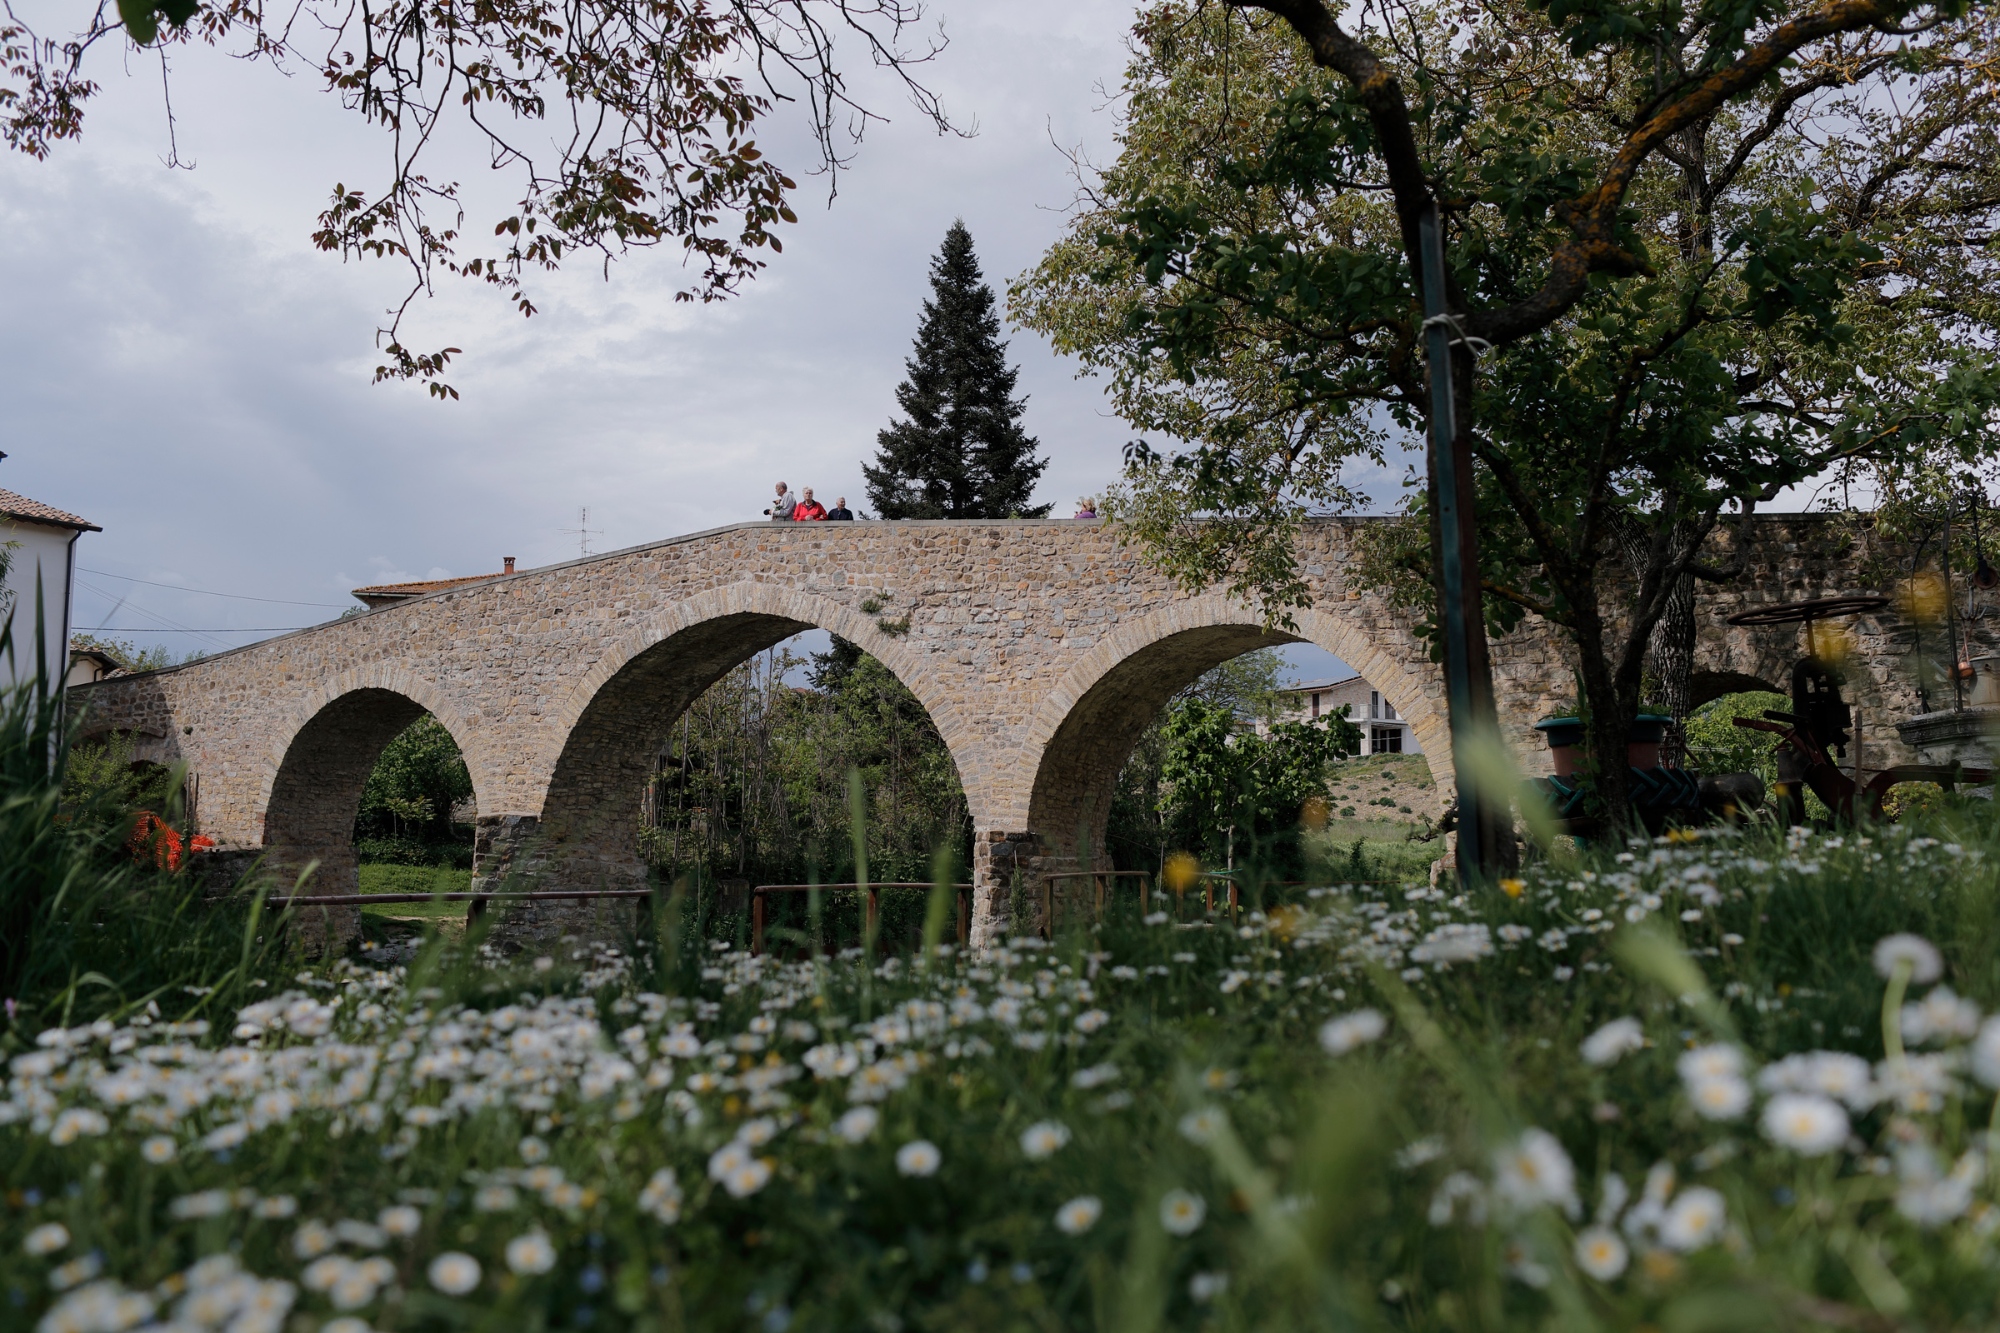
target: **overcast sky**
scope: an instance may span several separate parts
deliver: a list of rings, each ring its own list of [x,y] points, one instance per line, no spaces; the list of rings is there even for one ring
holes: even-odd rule
[[[83,540],[76,625],[119,632],[174,624],[205,632],[130,635],[181,652],[230,646],[335,615],[358,584],[492,572],[510,554],[527,567],[577,555],[581,509],[597,552],[756,517],[777,478],[862,500],[860,465],[890,417],[934,252],[953,218],[964,218],[996,291],[1058,236],[1075,186],[1059,144],[1109,158],[1115,124],[1106,104],[1123,68],[1131,8],[1120,0],[945,0],[933,7],[952,43],[926,75],[971,138],[941,137],[883,83],[862,86],[893,123],[870,130],[829,209],[823,182],[806,180],[782,256],[735,301],[702,307],[671,301],[685,275],[665,252],[533,283],[540,314],[523,322],[498,295],[464,284],[420,309],[408,344],[465,348],[450,377],[464,399],[440,404],[417,387],[370,384],[372,330],[405,276],[390,264],[347,265],[312,248],[308,233],[334,182],[379,181],[383,145],[304,75],[293,78],[196,50],[173,56],[179,152],[195,169],[169,169],[159,63],[147,53],[97,62],[104,89],[81,139],[44,162],[0,157],[0,284],[9,317],[0,323],[1,486],[81,514],[105,529]],[[1081,381],[1032,333],[1011,334],[1032,431],[1051,461],[1038,498],[1066,506],[1115,478],[1128,428],[1109,415],[1096,381]],[[433,161],[434,174],[480,178],[484,159],[472,151]],[[1330,656],[1301,654],[1301,673],[1335,673]],[[255,602],[176,591],[188,588],[282,600]],[[796,136],[762,135],[780,154]]]

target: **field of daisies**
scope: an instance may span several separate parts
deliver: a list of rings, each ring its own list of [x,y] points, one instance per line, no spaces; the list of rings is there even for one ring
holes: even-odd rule
[[[201,907],[157,875],[29,922],[52,956],[8,1002],[0,1117],[0,1327],[49,1333],[595,1329],[797,1330],[1287,1328],[1926,1329],[1992,1326],[2000,1290],[2000,1211],[1990,1166],[2000,1078],[2000,843],[1976,812],[1946,812],[1921,829],[1706,833],[1546,859],[1487,891],[1337,884],[1257,894],[1237,917],[1164,898],[979,953],[939,945],[894,956],[758,957],[660,912],[659,937],[503,954],[471,938],[305,959],[254,909]],[[180,945],[135,958],[127,922],[163,902]],[[0,842],[27,836],[0,807]]]

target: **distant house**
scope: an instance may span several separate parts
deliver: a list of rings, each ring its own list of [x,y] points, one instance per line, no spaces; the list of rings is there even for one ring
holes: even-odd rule
[[[1362,755],[1422,752],[1411,724],[1399,716],[1391,703],[1359,674],[1338,680],[1302,683],[1282,690],[1279,721],[1317,718],[1347,706],[1347,718],[1362,732]]]
[[[504,569],[500,572],[474,576],[370,586],[353,589],[351,594],[372,610],[455,588],[483,582],[515,573],[515,556],[504,557]]]
[[[64,688],[87,684],[110,677],[123,669],[118,661],[106,653],[96,649],[82,648],[71,648],[68,672],[63,682]]]
[[[4,551],[6,571],[0,582],[0,621],[12,617],[14,652],[11,658],[0,655],[0,689],[35,679],[39,663],[52,687],[61,685],[68,673],[76,540],[84,533],[102,530],[78,516],[0,488],[0,551]],[[36,643],[37,591],[42,609],[40,643]]]

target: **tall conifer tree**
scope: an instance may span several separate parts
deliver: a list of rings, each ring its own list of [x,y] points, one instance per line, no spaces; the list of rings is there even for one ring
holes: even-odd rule
[[[1007,364],[992,290],[984,282],[966,227],[954,221],[931,268],[932,299],[926,300],[906,379],[896,390],[903,417],[879,433],[876,463],[863,465],[869,497],[879,517],[889,519],[1045,517],[1051,506],[1027,503],[1047,462],[1036,457],[1037,442],[1019,426],[1026,400],[1013,397],[1018,371]]]

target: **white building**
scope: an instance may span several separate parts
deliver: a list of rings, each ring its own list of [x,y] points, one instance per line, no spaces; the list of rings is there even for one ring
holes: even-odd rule
[[[1334,681],[1308,682],[1283,689],[1280,721],[1318,718],[1346,706],[1348,720],[1359,728],[1362,734],[1361,755],[1422,752],[1410,722],[1399,717],[1392,703],[1362,677],[1357,675]]]
[[[12,619],[14,652],[12,659],[0,654],[0,690],[37,675],[37,648],[51,688],[60,688],[68,673],[76,541],[85,531],[102,531],[87,520],[0,488],[0,558],[4,558],[4,578],[0,578],[0,623]],[[40,643],[36,643],[37,588],[43,610]]]

